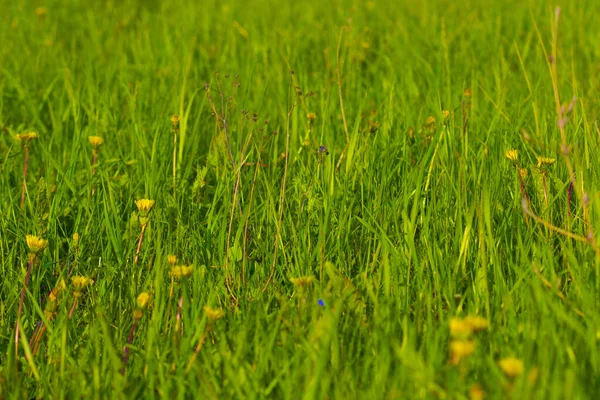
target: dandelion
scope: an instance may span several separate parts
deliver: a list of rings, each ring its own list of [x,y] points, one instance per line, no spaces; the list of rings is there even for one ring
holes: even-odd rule
[[[48,243],[48,241],[46,240],[33,235],[26,235],[26,239],[27,245],[31,254],[36,254],[42,251],[47,247]]]
[[[171,277],[178,279],[182,277],[189,277],[192,273],[194,269],[193,265],[186,266],[188,265],[177,265],[171,267],[170,272]]]
[[[134,260],[134,265],[136,265],[138,261],[141,248],[146,229],[149,221],[149,214],[155,204],[155,201],[150,199],[137,199],[135,203],[139,213],[138,217],[138,221],[140,225],[141,229],[140,235],[136,252]]]
[[[449,325],[450,335],[455,338],[464,337],[469,337],[473,333],[473,329],[472,325],[463,319],[456,317],[450,319]]]
[[[123,367],[121,371],[122,375],[124,375],[126,370],[126,366],[128,361],[129,355],[130,346],[132,342],[136,327],[137,327],[138,321],[142,318],[144,309],[146,308],[150,300],[151,295],[147,292],[143,292],[138,295],[136,301],[136,308],[133,313],[134,322],[130,330],[127,343],[124,349],[123,363]]]
[[[306,118],[310,121],[308,122],[314,122],[312,121],[316,120],[317,116],[315,112],[309,112],[306,114]]]
[[[518,161],[518,151],[515,149],[508,149],[510,150],[506,151],[505,156],[507,159],[515,163],[515,165]]]
[[[174,266],[177,262],[177,256],[175,255],[168,255],[167,258],[168,264],[172,266]]]
[[[449,345],[450,349],[451,364],[455,365],[459,363],[463,359],[473,354],[476,348],[476,343],[471,340],[460,340],[452,340]]]
[[[470,400],[483,400],[485,397],[485,392],[480,384],[474,384],[470,387],[469,392],[469,396]]]
[[[498,365],[502,371],[508,378],[513,379],[517,377],[522,374],[524,370],[524,366],[523,361],[517,358],[513,357],[508,357],[498,361]]]
[[[489,325],[489,323],[487,319],[483,317],[479,316],[467,316],[464,320],[471,328],[474,333],[476,333],[488,329]]]
[[[216,309],[212,307],[208,306],[203,306],[203,310],[209,321],[213,322],[220,319],[224,317],[224,311],[220,308]]]
[[[315,278],[311,275],[312,276],[303,276],[295,278],[290,278],[290,281],[296,286],[301,288],[309,285],[313,282]]]
[[[33,140],[38,138],[38,134],[35,132],[25,132],[27,133],[23,133],[15,135],[15,139],[16,139],[24,143],[28,143]]]
[[[449,110],[442,110],[442,114],[444,118],[444,119],[448,119],[449,118],[451,114]]]
[[[98,149],[103,143],[103,138],[99,136],[89,136],[88,139],[93,149]]]
[[[84,290],[89,286],[95,282],[91,279],[91,278],[79,275],[78,275],[71,278],[71,282],[73,286],[74,290],[73,294],[75,298],[80,298],[82,295]]]
[[[553,158],[546,157],[542,157],[538,156],[537,159],[537,163],[536,165],[538,169],[543,169],[550,166],[554,164],[556,160]]]
[[[22,313],[25,294],[27,285],[30,278],[33,266],[37,258],[38,254],[42,252],[48,245],[48,241],[33,235],[26,235],[26,242],[29,250],[28,261],[28,266],[20,297],[19,305],[17,315],[17,320],[15,330],[15,354],[18,360],[20,324],[20,318]]]
[[[143,310],[146,308],[150,300],[150,294],[147,292],[143,292],[137,297],[136,302],[138,309]]]

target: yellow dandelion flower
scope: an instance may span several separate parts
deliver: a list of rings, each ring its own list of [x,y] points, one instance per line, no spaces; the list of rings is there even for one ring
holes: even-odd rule
[[[525,168],[520,168],[519,167],[518,172],[521,178],[525,179],[528,175],[528,170]]]
[[[38,134],[35,132],[25,132],[27,133],[23,133],[15,135],[15,139],[16,139],[25,143],[35,139],[38,138]]]
[[[312,112],[308,112],[306,115],[307,119],[312,122],[313,121],[317,118],[317,117],[316,113]]]
[[[29,249],[31,254],[36,254],[42,251],[47,247],[48,243],[48,241],[46,240],[33,235],[26,235],[26,239],[27,245]]]
[[[554,164],[556,160],[553,158],[546,157],[542,157],[538,156],[537,159],[537,165],[536,163],[537,168],[542,169],[546,167],[550,166]]]
[[[498,365],[503,372],[508,378],[513,379],[517,377],[523,373],[524,369],[524,365],[523,361],[517,358],[513,357],[508,357],[498,361]]]
[[[445,119],[448,119],[449,118],[451,114],[449,110],[444,110],[443,109],[442,114]]]
[[[138,295],[136,302],[137,304],[137,308],[141,310],[145,309],[148,304],[150,300],[150,294],[147,292],[143,292]]]
[[[180,119],[179,115],[172,115],[170,118],[170,120],[174,127],[177,127],[179,125]]]
[[[449,345],[450,350],[451,362],[453,364],[459,364],[460,360],[465,358],[473,354],[476,348],[476,343],[471,340],[452,340]]]
[[[518,151],[515,149],[510,149],[505,153],[505,157],[511,161],[516,162],[514,163],[518,162]]]
[[[176,264],[177,262],[177,256],[175,255],[168,255],[167,258],[168,264],[172,266]]]
[[[473,332],[473,328],[471,324],[463,319],[458,317],[452,317],[449,323],[450,336],[455,337],[469,337]]]
[[[74,286],[74,290],[80,292],[84,290],[87,286],[91,285],[94,281],[90,278],[83,276],[78,275],[72,277],[71,280],[72,285]]]
[[[469,392],[469,396],[470,400],[483,400],[485,397],[485,392],[480,384],[474,384],[470,387]]]
[[[80,238],[80,234],[76,232],[72,235],[72,240],[75,242],[79,242]]]
[[[153,207],[155,203],[155,201],[154,200],[146,199],[139,199],[135,201],[135,203],[137,208],[140,213],[143,213],[148,214]]]
[[[315,278],[311,275],[312,276],[305,276],[294,278],[290,278],[290,280],[295,286],[302,287],[309,285],[313,282]]]
[[[476,333],[484,330],[488,329],[489,325],[489,323],[487,319],[483,317],[479,316],[467,316],[464,320],[466,323],[470,325],[472,331]]]
[[[189,277],[192,273],[194,269],[193,265],[188,266],[184,265],[179,265],[177,266],[172,266],[170,270],[170,275],[174,278]]]
[[[215,321],[220,319],[224,317],[224,312],[221,308],[217,309],[213,308],[209,306],[205,306],[204,305],[203,310],[209,321]]]
[[[96,149],[100,147],[103,143],[103,138],[99,136],[89,136],[88,139],[93,148]]]

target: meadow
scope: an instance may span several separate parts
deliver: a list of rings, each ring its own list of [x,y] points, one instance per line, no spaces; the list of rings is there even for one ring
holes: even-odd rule
[[[0,398],[403,399],[592,399],[600,392],[600,167],[600,90],[600,3],[594,0],[328,1],[271,2],[264,0],[155,1],[0,0],[0,349]]]

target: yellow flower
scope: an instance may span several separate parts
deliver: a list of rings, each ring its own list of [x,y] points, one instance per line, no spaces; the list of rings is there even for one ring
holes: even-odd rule
[[[485,397],[485,392],[481,386],[481,385],[478,384],[474,384],[470,387],[469,392],[469,396],[470,400],[483,400]]]
[[[147,215],[153,207],[155,203],[155,201],[154,200],[146,199],[139,199],[135,201],[135,203],[137,208],[139,212],[143,214],[145,213]]]
[[[177,266],[172,266],[170,271],[170,275],[175,278],[185,277],[189,277],[192,273],[194,269],[193,265],[188,266],[184,265],[181,265]]]
[[[508,159],[516,163],[517,161],[518,163],[518,151],[515,149],[511,149],[507,151],[506,150],[505,157]]]
[[[88,286],[94,283],[94,281],[90,278],[83,276],[78,275],[71,278],[72,285],[74,286],[74,290],[77,292],[81,292],[82,291]]]
[[[436,121],[434,116],[430,116],[426,119],[425,124],[426,126],[432,129],[435,129]]]
[[[42,251],[47,247],[48,243],[48,241],[46,240],[33,235],[26,235],[26,241],[29,249],[32,254],[36,254]]]
[[[452,317],[449,323],[450,336],[455,337],[469,337],[473,332],[473,328],[471,324],[463,319],[458,317]]]
[[[487,319],[483,317],[479,316],[467,316],[464,320],[466,323],[470,325],[473,332],[479,332],[485,330],[489,327],[489,323]]]
[[[174,127],[177,127],[179,125],[180,119],[179,115],[172,115],[170,118],[170,120]]]
[[[209,321],[215,321],[220,319],[224,316],[224,312],[221,308],[217,309],[213,308],[209,306],[205,306],[204,305],[203,310]]]
[[[168,264],[172,266],[176,264],[177,262],[177,256],[175,255],[168,255],[167,258]]]
[[[471,97],[472,93],[471,89],[468,88],[464,90],[464,95],[467,97]]]
[[[499,367],[508,378],[513,379],[517,377],[522,374],[524,370],[524,366],[523,361],[517,358],[513,357],[510,357],[502,359],[498,362]]]
[[[308,112],[306,115],[307,119],[312,122],[313,121],[317,118],[317,117],[316,113],[312,112]]]
[[[72,237],[72,240],[75,242],[79,242],[80,238],[80,237],[79,233],[75,232]]]
[[[314,276],[310,275],[312,276],[305,276],[294,278],[290,278],[290,280],[295,286],[302,287],[311,284],[314,280]]]
[[[450,117],[450,111],[446,110],[444,110],[443,109],[442,114],[446,120],[447,119]]]
[[[93,148],[96,149],[100,147],[103,143],[103,138],[99,136],[89,136],[88,139]]]
[[[527,177],[528,175],[528,170],[525,168],[519,168],[518,170],[519,174],[523,179]]]
[[[469,356],[473,354],[475,350],[476,346],[475,342],[471,340],[452,340],[449,345],[451,358],[450,362],[453,364],[459,364],[460,360]]]
[[[20,141],[24,142],[28,142],[37,138],[38,136],[39,135],[35,132],[25,132],[27,133],[23,133],[15,135],[15,138]]]
[[[537,168],[541,169],[554,164],[555,162],[555,158],[543,157],[538,156],[537,159]]]
[[[142,292],[137,298],[137,308],[141,310],[145,309],[150,299],[150,294],[147,292]]]

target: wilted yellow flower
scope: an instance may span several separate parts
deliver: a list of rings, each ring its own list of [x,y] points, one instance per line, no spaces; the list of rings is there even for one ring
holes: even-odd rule
[[[147,292],[143,292],[137,296],[137,308],[141,310],[145,309],[150,299],[150,294]]]
[[[42,251],[47,247],[48,243],[48,241],[46,240],[33,235],[26,235],[26,241],[29,249],[32,254],[36,254]]]
[[[312,276],[305,276],[294,278],[290,278],[290,281],[296,286],[301,287],[306,286],[310,284],[314,281],[314,276],[310,275]]]
[[[499,360],[498,365],[503,372],[508,378],[513,379],[517,377],[523,373],[524,369],[524,365],[523,361],[517,358],[513,357],[510,357]]]
[[[485,397],[485,392],[481,386],[481,385],[478,384],[474,384],[470,387],[469,392],[469,396],[470,400],[483,400]]]
[[[508,159],[516,163],[517,161],[518,163],[518,151],[515,149],[509,149],[507,152],[506,150],[505,157]]]
[[[204,305],[203,310],[209,321],[215,321],[222,318],[224,316],[224,312],[221,308],[217,309],[213,308],[209,306],[205,306]]]
[[[168,264],[172,266],[176,264],[177,262],[177,256],[175,255],[168,255],[167,258]]]
[[[450,349],[450,354],[451,358],[450,362],[453,364],[459,364],[460,360],[469,356],[473,354],[475,350],[476,346],[475,342],[471,340],[452,340],[449,345]]]
[[[316,113],[312,112],[308,112],[306,115],[307,119],[312,122],[313,121],[317,118],[317,117]]]
[[[175,278],[185,277],[189,277],[192,273],[194,269],[193,265],[188,266],[184,265],[181,265],[177,266],[172,266],[170,270],[170,275]]]
[[[103,138],[99,136],[89,136],[88,139],[93,148],[96,149],[100,147],[103,143]]]
[[[139,199],[135,201],[135,203],[137,208],[140,213],[144,214],[142,213],[148,214],[153,207],[155,203],[155,201],[154,200],[146,199]]]
[[[483,317],[479,316],[467,316],[464,320],[466,323],[470,325],[473,332],[477,332],[485,330],[489,327],[489,323],[487,319]]]
[[[453,337],[469,337],[473,333],[473,329],[472,325],[463,319],[458,317],[454,317],[450,319],[449,325],[450,335]]]
[[[555,162],[555,158],[543,157],[538,156],[537,159],[537,168],[541,169],[554,164]]]
[[[23,133],[15,135],[15,138],[20,141],[24,142],[28,142],[37,138],[38,136],[39,135],[35,132],[25,132],[27,133]]]

